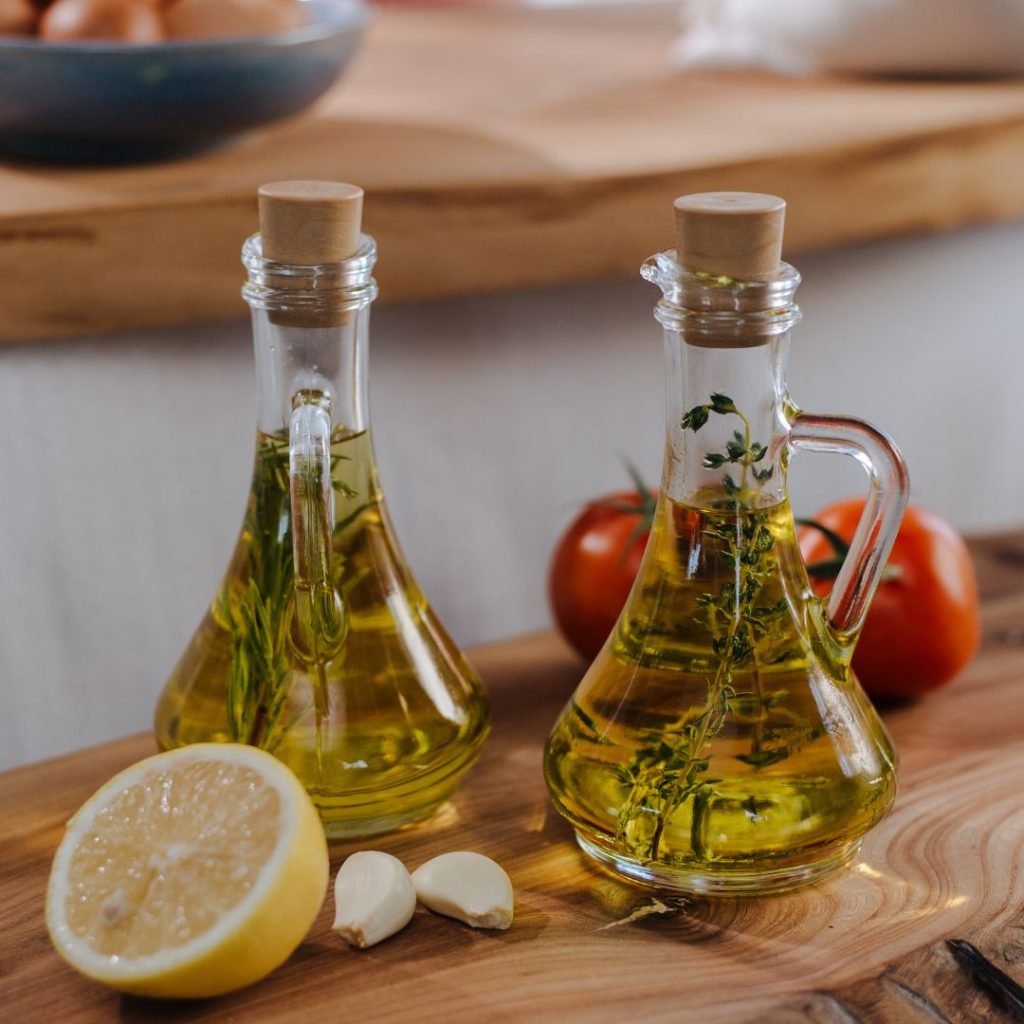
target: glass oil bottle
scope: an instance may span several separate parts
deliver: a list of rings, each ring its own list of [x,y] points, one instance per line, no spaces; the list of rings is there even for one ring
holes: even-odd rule
[[[427,816],[446,799],[475,758],[488,730],[488,709],[480,682],[429,606],[403,559],[386,509],[373,452],[367,409],[368,308],[376,295],[374,240],[360,232],[362,191],[354,186],[319,182],[283,182],[260,189],[261,234],[247,240],[242,252],[249,279],[242,292],[252,309],[259,394],[259,419],[252,483],[241,534],[219,591],[165,687],[156,712],[156,735],[163,749],[200,741],[242,742],[266,748],[290,766],[307,786],[330,836],[371,835]]]
[[[757,894],[806,884],[852,859],[865,833],[888,811],[895,794],[894,754],[883,725],[850,670],[852,651],[907,502],[909,482],[901,456],[884,434],[860,420],[804,414],[791,400],[784,382],[790,332],[801,316],[793,301],[800,275],[780,259],[784,203],[778,198],[745,193],[710,193],[677,200],[677,248],[649,258],[641,272],[664,293],[655,313],[664,328],[668,397],[667,443],[660,501],[642,565],[618,623],[555,726],[546,746],[545,773],[556,808],[572,824],[582,848],[603,865],[630,879],[667,889],[701,893]],[[850,454],[868,469],[871,489],[860,527],[828,604],[813,596],[799,551],[786,486],[787,461],[795,448]]]

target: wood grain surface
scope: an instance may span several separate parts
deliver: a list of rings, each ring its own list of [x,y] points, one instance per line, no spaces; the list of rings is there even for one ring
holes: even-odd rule
[[[671,199],[684,192],[738,188],[782,194],[789,200],[787,251],[1024,215],[1024,84],[1010,81],[968,82],[793,80],[732,74],[676,74],[668,62],[675,21],[668,5],[666,18],[590,19],[539,11],[381,9],[350,72],[308,115],[250,135],[218,151],[161,164],[81,169],[0,162],[0,340],[39,338],[241,315],[239,248],[256,226],[255,189],[263,182],[302,177],[352,180],[367,189],[366,227],[380,242],[379,276],[384,300],[424,298],[637,273],[640,260],[672,241]]]
[[[426,825],[372,842],[415,867],[439,851],[468,847],[496,857],[507,869],[516,887],[516,919],[505,933],[477,932],[420,909],[405,932],[365,952],[352,952],[328,930],[333,910],[329,898],[311,934],[287,964],[259,985],[231,996],[187,1005],[123,998],[76,976],[50,949],[43,922],[43,894],[50,861],[64,822],[89,793],[118,769],[153,750],[150,737],[136,737],[0,775],[0,1018],[21,1024],[163,1021],[274,1024],[344,1021],[428,1024],[641,1021],[651,1024],[738,1024],[767,1021],[783,1024],[964,1024],[1011,1019],[958,969],[942,943],[948,937],[967,938],[1019,982],[1024,978],[1024,534],[975,543],[984,597],[984,640],[981,655],[964,676],[939,694],[885,714],[902,759],[901,788],[894,811],[868,838],[856,864],[814,888],[767,899],[673,899],[626,886],[589,866],[549,804],[539,768],[546,732],[582,670],[555,635],[544,634],[481,649],[474,655],[493,696],[495,727],[483,755],[454,801]],[[356,845],[332,848],[333,867]]]

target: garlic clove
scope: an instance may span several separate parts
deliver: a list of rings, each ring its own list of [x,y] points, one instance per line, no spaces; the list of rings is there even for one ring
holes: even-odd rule
[[[508,875],[495,861],[478,853],[466,851],[457,851],[439,855],[424,864],[411,875],[418,899],[432,911],[454,918],[476,928],[508,929],[513,920],[513,889]]]
[[[391,936],[406,926],[415,911],[416,893],[410,874],[401,861],[389,854],[376,851],[360,851],[349,856],[340,867],[335,882],[336,916],[332,927],[348,944],[361,948],[367,948]]]

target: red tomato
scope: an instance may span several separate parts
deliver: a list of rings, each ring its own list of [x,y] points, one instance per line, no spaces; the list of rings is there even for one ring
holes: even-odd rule
[[[570,525],[556,547],[549,574],[549,596],[556,622],[561,633],[582,656],[593,659],[609,635],[625,602],[639,567],[648,537],[657,491],[647,495],[636,490],[612,494],[588,504]]]
[[[907,510],[888,563],[896,571],[878,587],[853,656],[853,668],[868,694],[881,698],[906,698],[920,695],[950,682],[966,665],[978,649],[980,637],[978,594],[974,567],[964,541],[947,522],[928,512],[910,505]],[[850,543],[865,503],[863,499],[852,499],[829,505],[813,518]],[[801,552],[808,565],[833,559],[836,553],[822,532],[804,526],[800,532]],[[832,580],[814,580],[814,590],[823,596],[831,592]]]

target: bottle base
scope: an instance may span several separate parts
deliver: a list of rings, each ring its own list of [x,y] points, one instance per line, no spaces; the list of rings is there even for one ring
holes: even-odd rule
[[[575,838],[583,851],[601,866],[624,880],[647,887],[665,891],[707,896],[754,896],[781,893],[815,883],[825,876],[847,865],[859,851],[862,840],[858,838],[838,847],[833,847],[815,858],[773,867],[724,867],[716,871],[675,868],[644,863],[611,850],[577,833]]]
[[[410,784],[357,794],[336,794],[310,789],[310,794],[319,814],[327,839],[334,841],[367,838],[411,826],[430,818],[452,797],[465,775],[474,764],[489,730],[489,724],[485,724],[471,743],[450,760]]]
[[[276,756],[291,768],[306,788],[319,815],[326,837],[333,842],[365,838],[399,830],[430,818],[450,799],[477,758],[490,729],[490,722],[485,719],[476,731],[450,759],[407,781],[391,786],[345,790],[340,787],[328,789],[310,785],[305,771],[285,757]],[[162,751],[189,744],[169,741],[158,731],[156,735],[157,743]],[[233,742],[224,736],[214,736],[207,739],[189,742]]]
[[[324,832],[328,840],[340,842],[350,840],[367,838],[396,831],[413,826],[433,816],[445,802],[446,798],[436,803],[401,812],[388,814],[377,817],[354,820],[345,816],[334,818],[322,806],[318,807]]]

